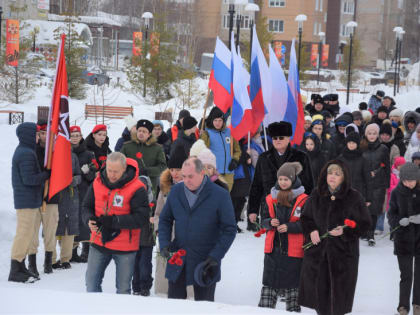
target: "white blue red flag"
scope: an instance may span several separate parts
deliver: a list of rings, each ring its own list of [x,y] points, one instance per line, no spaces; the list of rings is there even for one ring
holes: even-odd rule
[[[214,55],[212,68],[209,81],[209,87],[212,91],[214,96],[214,104],[219,108],[220,108],[225,114],[232,105],[233,101],[232,76],[232,64],[231,66],[232,59],[231,52],[221,40],[217,37],[216,41],[216,45]]]
[[[232,50],[231,50],[233,70],[233,93],[234,95],[232,108],[231,127],[231,133],[233,138],[239,141],[247,135],[253,125],[253,121],[252,108],[247,88],[248,84],[246,74],[241,57],[235,52],[234,37],[232,34]]]
[[[292,146],[294,144],[300,145],[303,139],[304,131],[304,111],[300,91],[299,74],[296,55],[295,48],[295,39],[293,39],[291,47],[290,59],[289,63],[288,84],[294,100],[297,115],[294,126],[293,130],[294,134],[291,142]]]

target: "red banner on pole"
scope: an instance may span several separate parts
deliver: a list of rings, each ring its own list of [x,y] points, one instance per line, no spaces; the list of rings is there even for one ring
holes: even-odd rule
[[[160,34],[156,32],[152,32],[151,35],[150,40],[151,44],[151,48],[150,53],[152,57],[158,54],[159,52],[160,38]]]
[[[18,65],[19,51],[19,20],[15,20],[7,19],[6,22],[6,63],[11,66],[17,67]]]
[[[274,51],[277,58],[279,61],[282,57],[282,42],[278,41],[275,41],[274,44]]]
[[[142,39],[143,33],[141,32],[133,32],[133,38],[132,55],[135,56],[141,56],[142,52]]]
[[[313,68],[317,68],[319,51],[319,45],[317,44],[312,44],[311,49],[311,64]]]
[[[322,47],[322,67],[328,67],[329,51],[329,46],[328,44],[324,44]]]

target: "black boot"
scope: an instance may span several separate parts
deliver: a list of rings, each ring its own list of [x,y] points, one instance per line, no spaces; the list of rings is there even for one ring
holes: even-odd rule
[[[39,273],[37,269],[36,258],[36,254],[31,254],[33,255],[28,255],[28,271],[35,275],[38,279],[39,277]]]
[[[31,283],[35,281],[35,279],[28,274],[23,271],[22,268],[22,262],[20,262],[16,260],[11,260],[11,267],[8,279],[8,281],[26,283]]]
[[[45,252],[44,270],[44,273],[49,274],[53,272],[52,265],[52,252]]]
[[[72,252],[72,256],[70,260],[70,262],[74,262],[78,263],[82,262],[81,258],[78,254],[77,251],[78,247],[75,247]]]
[[[90,242],[83,242],[82,245],[82,251],[80,257],[81,263],[87,263],[88,259],[90,244]]]

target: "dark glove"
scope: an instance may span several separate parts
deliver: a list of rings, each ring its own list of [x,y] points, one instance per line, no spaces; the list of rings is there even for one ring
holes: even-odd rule
[[[99,229],[102,227],[102,223],[100,222],[98,217],[97,216],[93,216],[89,218],[89,221],[94,221],[96,226],[97,226],[98,230]]]
[[[230,163],[229,162],[228,170],[231,171],[235,170],[238,166],[239,165],[237,161],[233,159],[232,159]]]
[[[161,256],[165,258],[165,259],[169,259],[170,257],[170,252],[168,247],[164,247],[160,252]]]
[[[210,279],[215,275],[213,274],[215,267],[216,269],[219,265],[219,263],[211,257],[208,257],[205,261],[203,267],[203,273],[202,273],[204,281],[206,282],[205,278],[206,279]]]
[[[51,176],[51,170],[49,169],[45,169],[44,173],[47,175],[45,175],[48,180]]]
[[[99,221],[103,227],[111,229],[112,227],[114,216],[100,216],[97,222]]]

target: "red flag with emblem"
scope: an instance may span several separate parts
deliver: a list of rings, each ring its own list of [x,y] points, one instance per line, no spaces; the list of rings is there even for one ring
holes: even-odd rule
[[[69,116],[68,93],[68,87],[66,65],[64,53],[65,41],[65,35],[62,34],[58,54],[55,79],[52,100],[49,111],[49,115],[47,131],[47,138],[45,160],[44,162],[47,169],[51,169],[51,176],[49,182],[49,188],[48,193],[49,199],[71,184],[72,180],[72,172],[71,145],[69,135]]]

